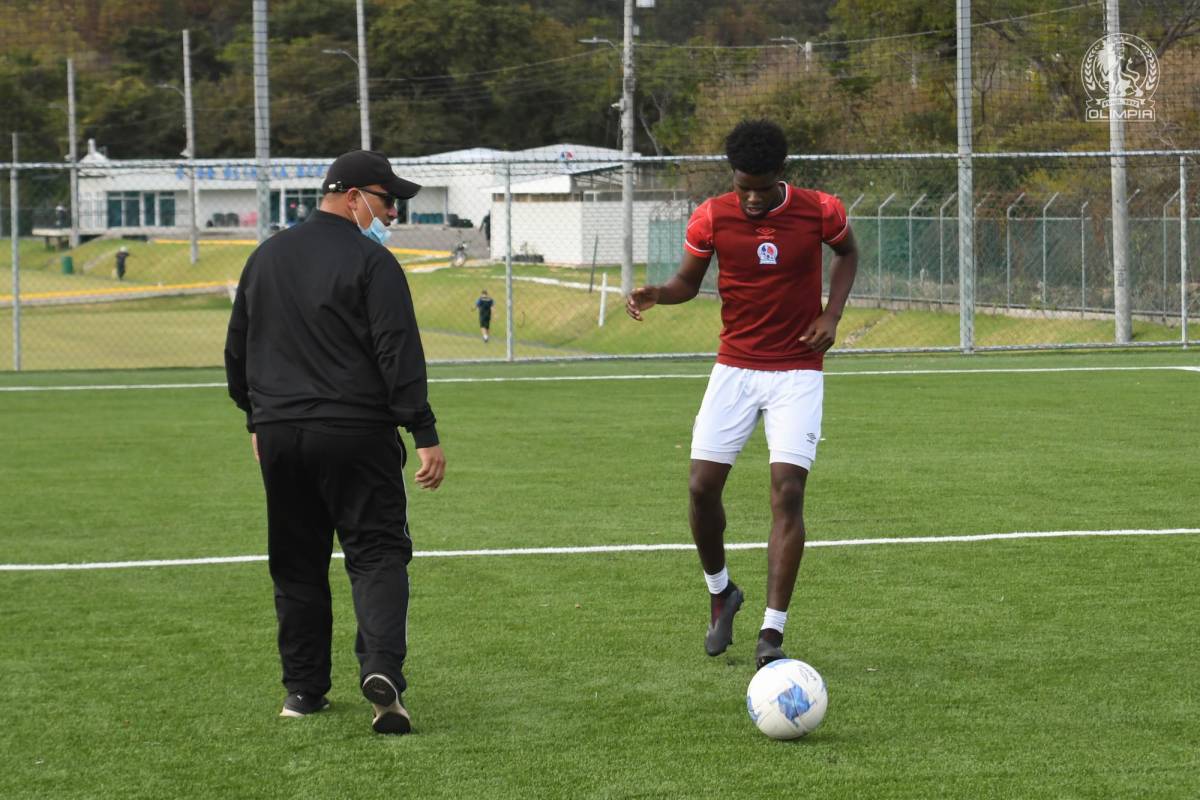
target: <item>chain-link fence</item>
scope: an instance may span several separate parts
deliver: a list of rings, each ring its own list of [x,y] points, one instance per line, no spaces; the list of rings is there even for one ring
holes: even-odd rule
[[[9,367],[56,370],[220,365],[233,285],[256,242],[260,208],[268,213],[272,232],[301,223],[320,204],[319,185],[329,159],[273,161],[262,205],[253,161],[117,162],[96,155],[78,167],[78,199],[72,208],[68,170],[57,164],[8,164],[0,181],[0,258],[14,286],[0,296],[0,346]],[[943,156],[797,156],[788,164],[788,181],[839,195],[848,209],[859,252],[858,278],[839,332],[838,349],[863,351],[954,348],[960,345],[958,224],[965,210],[974,225],[975,349],[1113,344],[1115,304],[1109,158],[1103,155],[988,155],[975,157],[975,207],[958,209],[955,159]],[[425,186],[403,209],[389,244],[408,272],[428,357],[431,362],[713,353],[721,327],[715,258],[700,295],[687,305],[655,308],[640,325],[625,317],[620,284],[624,233],[619,153],[562,148],[504,158],[396,160],[396,171]],[[1200,315],[1194,258],[1200,238],[1195,158],[1171,154],[1128,156],[1129,291],[1134,344],[1183,342],[1186,322]],[[687,219],[701,201],[730,189],[729,166],[716,157],[636,158],[632,208],[633,284],[662,283],[678,268]],[[475,302],[484,290],[495,300],[490,341],[484,339]],[[1181,236],[1181,199],[1188,214],[1186,236]],[[11,180],[18,176],[15,208]]]

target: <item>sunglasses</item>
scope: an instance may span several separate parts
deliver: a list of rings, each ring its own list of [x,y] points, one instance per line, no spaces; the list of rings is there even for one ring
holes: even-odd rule
[[[389,193],[376,191],[371,189],[355,187],[361,192],[373,195],[384,200],[385,207],[390,208],[395,208],[399,200],[399,198]]]

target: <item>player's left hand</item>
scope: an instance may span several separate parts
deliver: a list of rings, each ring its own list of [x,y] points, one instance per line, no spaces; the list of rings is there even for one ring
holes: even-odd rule
[[[799,337],[799,341],[815,352],[822,353],[828,350],[834,343],[836,339],[836,331],[839,318],[833,315],[823,313],[811,324],[804,334]]]
[[[416,449],[421,465],[414,476],[415,482],[423,489],[435,490],[442,483],[446,466],[446,460],[440,444],[425,448]]]

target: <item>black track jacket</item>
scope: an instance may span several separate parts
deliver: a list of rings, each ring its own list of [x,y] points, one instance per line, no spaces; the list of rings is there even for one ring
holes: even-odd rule
[[[224,352],[229,395],[247,415],[247,429],[253,431],[256,424],[279,422],[328,424],[337,427],[403,426],[411,433],[418,449],[438,444],[434,414],[428,402],[426,366],[409,287],[399,263],[388,249],[364,237],[352,221],[317,209],[303,224],[281,231],[262,243],[249,257],[238,284]]]

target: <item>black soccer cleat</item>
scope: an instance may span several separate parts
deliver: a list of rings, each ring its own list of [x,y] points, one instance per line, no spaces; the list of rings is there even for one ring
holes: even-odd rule
[[[780,646],[774,644],[764,639],[759,639],[756,647],[755,660],[757,669],[761,669],[768,664],[774,661],[788,658]]]
[[[401,702],[399,692],[391,679],[381,673],[372,673],[362,681],[362,694],[372,703],[375,714],[372,724],[373,729],[378,733],[387,734],[406,734],[411,732],[411,717]]]
[[[307,716],[329,708],[330,704],[325,696],[307,692],[292,692],[286,698],[279,717],[298,718]]]
[[[744,600],[744,594],[735,584],[731,584],[732,590],[726,595],[720,612],[716,620],[709,625],[705,639],[705,650],[708,656],[717,656],[724,652],[733,642],[733,621]]]

